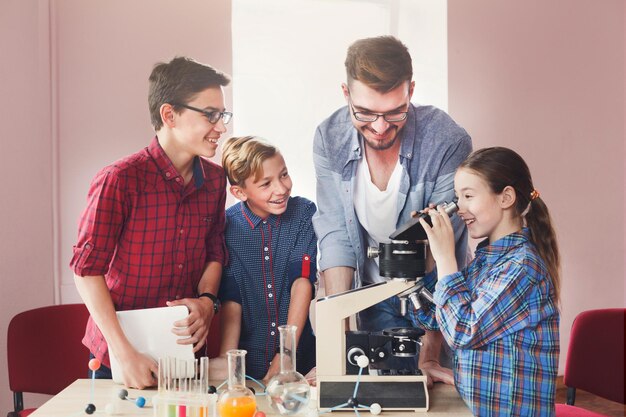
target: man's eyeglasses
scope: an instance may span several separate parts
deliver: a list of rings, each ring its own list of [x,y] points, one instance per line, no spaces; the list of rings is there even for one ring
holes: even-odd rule
[[[233,112],[221,111],[223,112],[217,111],[209,111],[183,104],[173,104],[176,106],[182,107],[187,109],[201,113],[206,117],[211,124],[216,124],[221,118],[224,124],[228,124],[233,116]]]
[[[359,111],[355,111],[354,107],[350,98],[350,105],[354,116],[356,120],[363,122],[375,122],[378,118],[382,116],[385,121],[391,123],[400,122],[406,119],[409,111],[394,111],[386,113],[376,113]]]

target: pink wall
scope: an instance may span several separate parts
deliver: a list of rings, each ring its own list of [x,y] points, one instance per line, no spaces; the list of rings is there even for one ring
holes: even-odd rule
[[[149,0],[133,1],[118,0],[98,2],[98,7],[81,0],[64,0],[55,3],[56,58],[58,94],[59,178],[60,220],[60,284],[62,302],[79,301],[68,265],[72,255],[71,248],[75,242],[77,220],[84,206],[89,182],[100,168],[147,145],[154,134],[151,125],[147,107],[148,77],[153,65],[159,61],[167,61],[177,55],[185,55],[215,66],[228,73],[232,73],[230,17],[230,0],[211,1],[188,0],[176,5],[167,0],[153,1]],[[228,97],[227,106],[232,108]]]
[[[0,144],[0,249],[0,413],[8,412],[12,403],[8,385],[6,354],[6,335],[8,324],[12,316],[24,310],[53,303],[53,249],[51,157],[52,147],[50,139],[50,108],[49,53],[47,8],[36,0],[25,1],[14,0],[2,2],[0,17],[0,49],[1,53],[0,74],[0,112],[4,120]]]
[[[571,324],[576,314],[587,309],[625,306],[624,275],[624,6],[623,0],[604,0],[600,2],[585,0],[550,1],[448,0],[449,80],[449,109],[452,116],[466,128],[473,137],[475,148],[497,145],[507,146],[519,151],[529,164],[535,184],[549,207],[555,222],[563,258],[563,281],[561,335],[562,346],[561,365],[565,359]]]
[[[111,0],[94,3],[77,0],[3,0],[0,16],[0,98],[5,130],[0,137],[0,228],[2,235],[0,246],[0,410],[8,410],[11,404],[6,373],[6,327],[15,313],[42,305],[77,301],[68,264],[75,237],[77,218],[84,204],[89,181],[100,167],[147,144],[152,134],[146,107],[147,77],[153,64],[178,54],[193,56],[231,73],[230,0],[186,0],[176,3],[165,0]],[[585,0],[550,1],[449,0],[449,111],[472,134],[476,147],[499,144],[517,149],[528,161],[537,185],[552,210],[561,241],[564,263],[562,339],[565,349],[573,316],[584,309],[624,305],[624,178],[624,0],[605,0],[601,3]]]
[[[0,49],[2,56],[0,71],[0,109],[5,117],[5,131],[0,137],[0,178],[2,201],[0,205],[0,277],[2,285],[0,298],[0,412],[6,412],[13,406],[6,371],[6,330],[11,317],[21,311],[45,305],[79,301],[68,265],[77,230],[77,219],[84,206],[89,182],[99,168],[148,144],[153,134],[147,108],[147,79],[154,63],[186,54],[232,74],[230,14],[230,0],[186,0],[174,3],[166,0],[112,0],[96,2],[77,0],[4,0],[0,14]],[[38,405],[46,396],[26,396],[26,405]],[[227,88],[227,106],[231,108],[231,93]]]

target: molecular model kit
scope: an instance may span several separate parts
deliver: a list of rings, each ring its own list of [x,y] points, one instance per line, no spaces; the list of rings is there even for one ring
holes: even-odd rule
[[[245,374],[245,350],[232,350],[228,352],[229,366],[229,378],[217,388],[209,384],[209,357],[192,360],[184,360],[168,357],[158,359],[158,388],[155,395],[147,399],[142,396],[131,398],[127,389],[120,389],[113,401],[106,404],[104,410],[96,410],[94,403],[94,389],[95,371],[100,368],[100,362],[96,359],[90,360],[89,365],[92,374],[90,402],[81,414],[91,414],[121,415],[120,400],[127,401],[139,408],[152,407],[154,417],[266,417],[263,411],[258,410],[256,397],[265,397],[271,411],[283,416],[300,415],[304,417],[317,417],[336,410],[352,409],[357,417],[361,417],[359,411],[367,411],[374,415],[380,414],[381,408],[379,404],[363,405],[357,398],[361,373],[368,363],[367,356],[358,357],[358,363],[360,368],[352,395],[346,402],[324,411],[308,407],[310,397],[308,385],[302,376],[295,371],[295,358],[287,354],[281,356],[281,372],[272,378],[266,388],[261,382]],[[259,393],[244,384],[246,379],[251,379],[261,388]],[[221,388],[228,382],[228,389]]]

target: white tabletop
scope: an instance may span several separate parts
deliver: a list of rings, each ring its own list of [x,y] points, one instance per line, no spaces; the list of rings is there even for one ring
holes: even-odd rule
[[[95,416],[103,416],[107,404],[113,404],[117,409],[117,416],[153,416],[151,401],[152,397],[157,393],[155,389],[145,390],[128,390],[130,399],[142,396],[148,401],[144,408],[138,408],[133,402],[120,400],[117,393],[124,387],[114,383],[110,380],[94,380],[93,389],[91,379],[79,379],[40,407],[30,416],[37,417],[70,417],[87,416],[84,410],[90,402],[96,406]],[[454,387],[442,384],[436,384],[434,388],[429,390],[430,398],[430,408],[427,414],[438,416],[472,416],[471,412],[463,402]],[[258,397],[257,406],[269,416],[273,415],[270,410],[264,398]],[[314,409],[316,402],[313,398],[310,403],[310,408],[307,412],[302,414],[308,417],[317,415]],[[390,417],[399,415],[408,416],[407,412],[384,412],[380,415]],[[334,416],[348,417],[355,414],[350,411],[332,412]],[[370,413],[360,412],[361,417],[366,417]],[[315,399],[316,393],[314,389],[313,395]]]

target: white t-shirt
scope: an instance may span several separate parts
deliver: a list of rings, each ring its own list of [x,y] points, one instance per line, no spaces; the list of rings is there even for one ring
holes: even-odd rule
[[[367,233],[368,246],[378,247],[381,242],[386,244],[390,241],[389,236],[396,230],[398,194],[401,180],[402,166],[398,160],[385,190],[381,191],[372,181],[366,157],[364,157],[358,162],[354,193],[354,208],[360,223]],[[383,282],[387,279],[379,275],[378,258],[366,259],[364,275],[361,279],[366,283]]]

